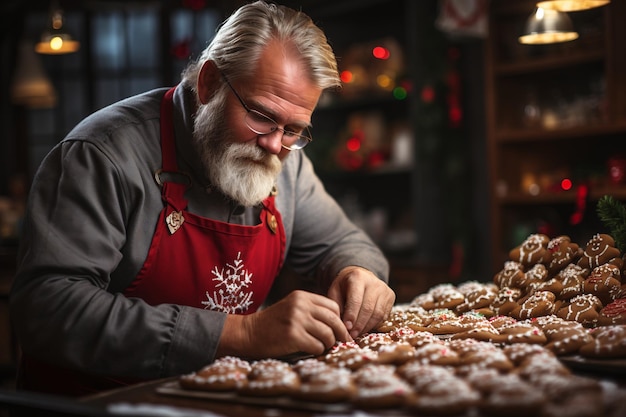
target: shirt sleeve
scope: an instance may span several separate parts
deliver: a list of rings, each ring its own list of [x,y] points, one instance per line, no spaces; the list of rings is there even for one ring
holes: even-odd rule
[[[29,199],[16,276],[11,294],[10,313],[23,352],[56,365],[112,375],[152,378],[179,374],[199,369],[213,358],[221,332],[225,314],[170,304],[156,306],[109,291],[113,274],[131,243],[127,241],[129,226],[139,230],[144,226],[143,237],[149,244],[156,219],[148,208],[147,196],[140,191],[151,176],[142,172],[143,166],[132,161],[132,155],[139,147],[128,146],[125,152],[109,153],[100,143],[66,140],[60,144],[46,157],[34,179]]]
[[[337,202],[330,196],[314,171],[312,163],[303,152],[291,153],[286,160],[283,174],[279,188],[279,204],[290,242],[288,256],[288,261],[298,273],[310,276],[315,276],[323,289],[327,288],[340,270],[347,266],[355,265],[369,270],[381,279],[388,283],[389,273],[389,264],[383,253],[364,231],[351,222]]]

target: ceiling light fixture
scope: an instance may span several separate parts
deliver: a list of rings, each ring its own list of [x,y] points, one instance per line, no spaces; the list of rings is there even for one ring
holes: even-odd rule
[[[565,12],[570,12],[590,9],[606,5],[610,3],[610,0],[548,0],[544,1],[540,1],[535,5],[538,7]]]
[[[19,46],[15,74],[12,83],[12,89],[11,93],[13,103],[15,104],[37,109],[44,108],[51,108],[55,106],[57,101],[57,95],[55,89],[46,74],[38,56],[34,53],[32,44],[22,40]]]
[[[534,14],[530,16],[525,27],[524,34],[518,38],[519,42],[523,44],[547,44],[565,42],[574,40],[579,37],[578,33],[574,30],[572,22],[567,13],[549,9],[537,8]]]
[[[51,5],[50,14],[50,25],[46,31],[42,34],[40,42],[36,44],[35,51],[42,54],[64,54],[76,52],[80,48],[80,43],[72,38],[72,37],[64,28],[64,19],[63,12],[59,6],[57,1],[53,1]]]

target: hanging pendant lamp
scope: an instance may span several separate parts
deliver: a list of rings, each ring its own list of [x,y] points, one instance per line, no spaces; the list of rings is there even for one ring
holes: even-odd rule
[[[567,13],[549,9],[537,8],[534,14],[530,16],[526,24],[523,35],[518,38],[519,42],[523,44],[546,44],[566,42],[574,40],[579,37],[578,33],[574,30],[572,22]]]
[[[538,7],[565,12],[571,12],[585,10],[602,6],[609,4],[611,0],[548,0],[544,1],[540,1],[535,5]]]
[[[64,54],[76,52],[80,48],[80,43],[74,39],[66,30],[64,27],[64,19],[63,12],[59,6],[57,1],[53,1],[50,9],[49,26],[46,31],[42,34],[40,42],[36,44],[35,51],[42,54]]]

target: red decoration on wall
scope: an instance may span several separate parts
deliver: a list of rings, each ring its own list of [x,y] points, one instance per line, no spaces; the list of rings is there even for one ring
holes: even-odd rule
[[[201,10],[206,7],[206,0],[182,0],[182,3],[183,7],[188,8],[195,11]]]
[[[425,85],[422,89],[421,94],[421,98],[424,103],[430,103],[434,101],[435,97],[435,91],[433,87],[429,85]]]
[[[588,191],[588,187],[586,184],[582,184],[577,187],[576,194],[576,209],[574,213],[570,217],[570,225],[577,225],[581,223],[583,219],[587,201]]]
[[[171,54],[176,58],[181,60],[188,59],[191,55],[191,39],[185,39],[173,45],[171,49]]]

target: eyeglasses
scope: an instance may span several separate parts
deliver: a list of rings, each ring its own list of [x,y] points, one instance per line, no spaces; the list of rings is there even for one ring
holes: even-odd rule
[[[270,134],[276,131],[282,132],[281,144],[284,149],[291,150],[298,150],[303,148],[309,144],[312,140],[310,131],[308,127],[298,130],[290,130],[279,127],[278,123],[268,116],[256,110],[250,109],[233,87],[226,76],[222,72],[222,76],[234,94],[246,111],[245,122],[248,128],[253,132],[260,135]]]

